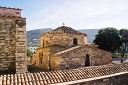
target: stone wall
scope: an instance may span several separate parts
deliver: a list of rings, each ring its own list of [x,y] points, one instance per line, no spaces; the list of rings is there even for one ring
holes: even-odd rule
[[[76,38],[77,39],[77,43],[78,45],[82,45],[87,43],[87,36],[84,34],[79,34],[65,33],[46,33],[42,35],[41,38],[40,46],[43,47],[45,47],[55,44],[63,46],[69,47],[73,46],[73,39]]]
[[[49,68],[49,57],[50,55],[55,53],[58,52],[59,52],[66,49],[67,48],[60,46],[62,47],[58,46],[52,46],[50,47],[46,47],[42,48],[42,47],[36,49],[36,53],[37,54],[33,55],[32,60],[32,64],[36,66],[41,68],[46,69],[48,70]]]
[[[104,51],[99,49],[94,46],[89,45],[86,45],[82,46],[78,46],[68,49],[64,51],[62,51],[51,56],[50,57],[50,65],[52,70],[67,69],[78,68],[87,66],[85,64],[87,54],[88,56],[89,54],[89,58],[90,66],[92,66],[103,65],[108,64],[112,62],[111,55],[111,53]]]
[[[26,45],[27,47],[26,42],[26,19],[22,18],[23,19],[16,19],[15,23],[16,21],[16,28],[15,33],[16,31],[15,35],[16,43],[15,47],[16,45],[15,58],[16,72],[17,73],[23,73],[27,72],[27,62],[26,49]]]
[[[27,72],[27,63],[26,59],[27,61],[26,54],[26,20],[25,18],[21,18],[8,16],[0,16],[0,48],[1,46],[0,51],[0,70],[3,71],[10,71],[10,70],[15,72],[18,73],[22,73]]]
[[[36,49],[36,53],[37,54],[33,55],[32,60],[32,64],[41,68],[45,69],[49,69],[49,48],[38,48]]]
[[[8,19],[1,17],[0,18],[0,69],[1,71],[12,70],[14,71],[15,69],[15,42],[16,44],[15,35],[15,21],[14,23],[13,19]]]

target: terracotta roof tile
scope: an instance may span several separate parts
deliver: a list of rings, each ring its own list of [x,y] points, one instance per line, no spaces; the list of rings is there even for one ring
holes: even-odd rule
[[[0,6],[0,8],[12,9],[19,10],[23,10],[18,8],[17,8],[5,7]]]
[[[59,83],[70,82],[71,84],[72,80],[74,82],[79,82],[77,81],[82,82],[84,78],[85,79],[97,77],[113,74],[123,72],[127,72],[128,70],[128,64],[120,64],[114,65],[116,64],[111,64],[109,65],[97,66],[81,68],[77,69],[61,70],[48,72],[32,73],[17,74],[13,75],[12,74],[10,75],[0,75],[0,85],[38,85],[55,84]]]
[[[73,29],[73,28],[65,26],[61,26],[49,32],[46,33],[68,33],[81,34],[88,35],[83,33],[82,33]]]
[[[98,49],[96,45],[86,44],[85,45],[72,47],[63,51],[58,52],[52,55],[63,55],[64,53],[68,53],[72,51],[73,50],[81,49],[87,47],[95,49],[98,51],[103,52],[105,54],[109,54],[107,53],[112,54],[110,52],[99,49]]]

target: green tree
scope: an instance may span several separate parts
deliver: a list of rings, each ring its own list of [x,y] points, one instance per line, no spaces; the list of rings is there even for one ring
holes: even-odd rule
[[[32,57],[33,53],[28,49],[27,50],[27,56]]]
[[[126,51],[126,47],[128,46],[128,29],[121,29],[119,32],[121,38],[123,43],[122,44],[121,48],[122,54],[122,58],[123,58]]]
[[[117,50],[118,48],[119,50],[119,46],[120,47],[122,43],[119,35],[119,31],[115,28],[109,27],[105,28],[99,30],[97,35],[95,35],[95,38],[93,42],[94,44],[98,45],[98,48],[111,52],[113,52]]]

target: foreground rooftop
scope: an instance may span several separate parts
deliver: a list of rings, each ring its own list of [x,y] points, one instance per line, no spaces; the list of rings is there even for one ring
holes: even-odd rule
[[[128,69],[128,64],[124,63],[126,64],[112,64],[100,66],[87,67],[76,69],[62,70],[46,72],[32,73],[16,74],[1,75],[0,78],[0,85],[38,85],[55,84],[59,84],[61,85],[67,82],[68,83],[74,82],[75,84],[75,81],[79,82],[84,80],[87,79],[93,78],[95,79],[100,78],[104,76],[108,76],[113,75],[111,76],[127,73]]]

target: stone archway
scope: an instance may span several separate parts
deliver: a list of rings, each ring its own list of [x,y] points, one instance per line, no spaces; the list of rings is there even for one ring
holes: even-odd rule
[[[75,37],[73,40],[73,45],[77,46],[75,45],[79,44],[77,43],[77,39]]]
[[[89,54],[86,54],[85,61],[85,67],[90,66],[90,59]]]

